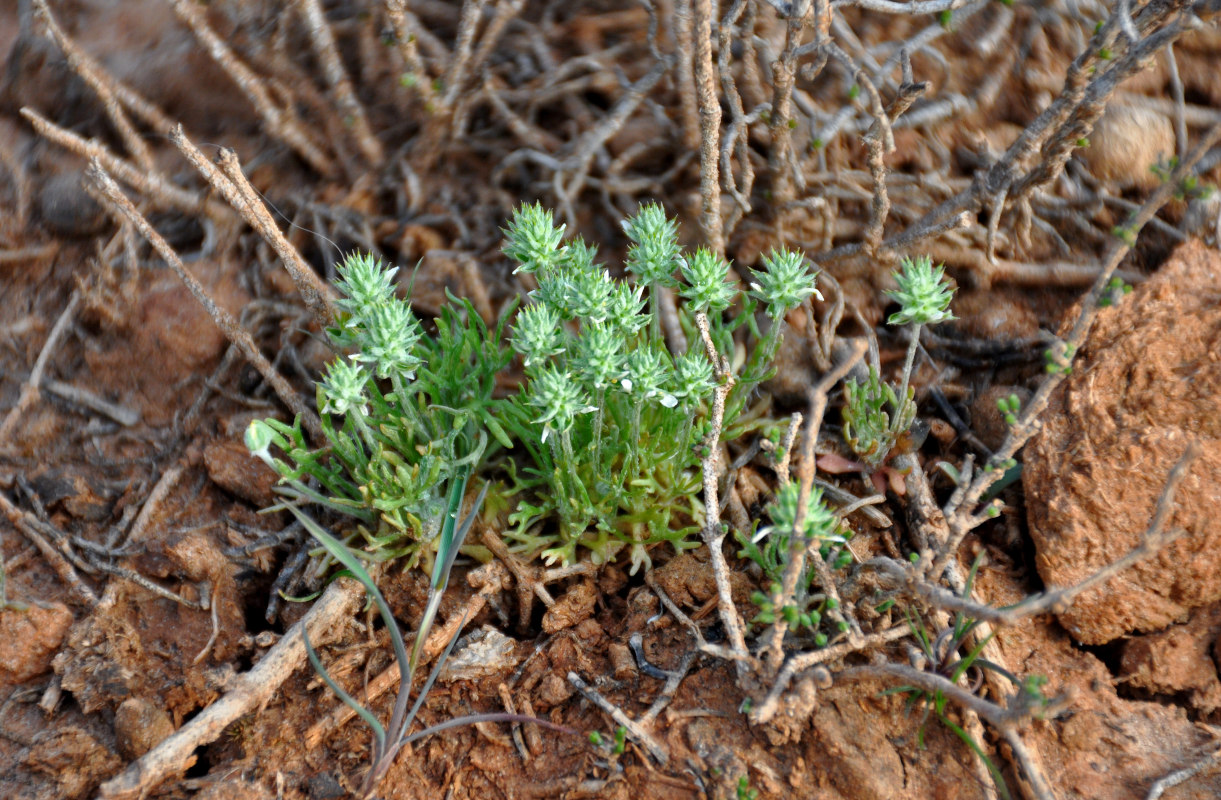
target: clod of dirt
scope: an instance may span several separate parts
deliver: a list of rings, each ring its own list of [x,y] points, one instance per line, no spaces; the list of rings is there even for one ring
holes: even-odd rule
[[[552,634],[573,626],[587,619],[592,615],[598,596],[597,585],[591,581],[584,581],[573,586],[553,605],[547,609],[542,621],[542,627],[545,633]]]
[[[1089,138],[1089,146],[1079,151],[1082,160],[1094,176],[1121,189],[1134,187],[1144,190],[1155,188],[1162,180],[1151,168],[1168,161],[1175,151],[1175,135],[1170,121],[1165,115],[1151,109],[1134,106],[1112,104],[1098,122]]]
[[[269,790],[257,783],[241,779],[234,780],[226,778],[217,781],[195,796],[195,800],[271,800],[274,796]],[[320,796],[315,794],[315,798]]]
[[[1215,604],[1208,608],[1197,611],[1186,624],[1173,626],[1165,631],[1133,638],[1124,643],[1119,670],[1120,679],[1130,686],[1163,695],[1185,694],[1191,706],[1203,714],[1210,714],[1221,707],[1221,680],[1211,654],[1213,644],[1221,630],[1221,605]]]
[[[827,693],[812,719],[814,746],[823,758],[818,760],[825,770],[826,779],[842,798],[853,800],[906,796],[903,760],[886,734],[886,728],[878,722],[878,710],[867,708],[845,692],[833,690]]]
[[[69,725],[45,731],[37,736],[24,760],[25,766],[34,772],[46,775],[55,782],[59,791],[56,797],[71,800],[89,795],[102,780],[117,771],[121,764],[120,758],[89,732],[79,727]]]
[[[763,731],[774,748],[793,742],[799,742],[809,723],[810,718],[818,705],[818,691],[813,676],[808,674],[795,681],[793,686],[780,700],[780,710],[768,725],[764,726]]]
[[[32,605],[26,610],[6,608],[0,612],[0,686],[10,686],[22,683],[50,670],[52,659],[59,648],[73,620],[71,611],[61,603],[53,603],[43,607]]]
[[[73,467],[65,468],[50,467],[37,471],[29,480],[43,504],[50,509],[62,509],[75,518],[90,521],[101,521],[109,518],[118,492],[114,486],[106,487],[95,474]]]
[[[273,499],[273,488],[278,478],[275,472],[260,460],[251,455],[243,443],[235,440],[221,440],[209,444],[204,451],[204,462],[210,479],[221,488],[261,508],[270,505]]]
[[[708,719],[695,719],[687,726],[685,731],[688,745],[698,758],[704,774],[717,780],[717,785],[712,792],[713,797],[730,797],[737,781],[737,777],[749,774],[748,767],[736,751],[734,740],[723,727]]]
[[[654,578],[663,591],[680,607],[691,608],[698,607],[715,596],[717,591],[715,577],[707,561],[707,549],[702,547],[693,553],[681,553],[654,571]],[[730,578],[734,603],[747,603],[754,588],[744,574],[731,571]]]
[[[130,697],[121,704],[115,713],[114,728],[118,750],[126,759],[133,760],[142,756],[175,731],[169,716],[165,711],[146,699],[137,697]]]
[[[1079,643],[1104,644],[1126,633],[1156,631],[1186,616],[1190,610],[1221,599],[1221,529],[1214,520],[1221,503],[1221,419],[1216,406],[1221,384],[1221,256],[1195,241],[1180,247],[1156,275],[1113,308],[1103,309],[1070,377],[1052,399],[1043,417],[1044,428],[1026,450],[1024,476],[1029,521],[1039,573],[1048,585],[1071,587],[1137,547],[1148,527],[1168,475],[1192,439],[1199,439],[1204,449],[1178,489],[1167,529],[1184,529],[1177,540],[1100,587],[1084,593],[1059,619]]]

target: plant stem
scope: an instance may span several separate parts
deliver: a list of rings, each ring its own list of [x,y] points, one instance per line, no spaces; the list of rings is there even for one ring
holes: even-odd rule
[[[365,414],[358,409],[353,409],[350,414],[351,418],[355,421],[356,426],[361,435],[370,454],[376,451],[377,444],[378,444],[373,431],[369,426],[365,418]]]
[[[557,494],[557,503],[563,529],[567,530],[570,514],[571,505],[569,501],[569,495],[565,473],[565,462],[563,458],[562,445],[557,437],[551,437],[551,445],[553,464],[553,485]]]
[[[625,467],[625,481],[630,481],[636,477],[640,451],[640,426],[643,404],[643,400],[637,400],[634,404],[631,431],[631,437],[628,443],[628,447],[630,451],[630,457]],[[621,481],[621,485],[625,482]]]
[[[416,433],[424,438],[431,438],[432,432],[428,430],[418,410],[410,399],[399,375],[392,373],[391,378],[392,385],[397,403],[404,416],[408,418]]]
[[[656,283],[649,283],[650,335],[650,341],[657,342],[665,342],[662,332],[661,321],[660,298],[659,296],[660,286]]]
[[[911,340],[906,355],[898,399],[899,406],[895,410],[895,414],[892,418],[892,432],[899,433],[899,428],[904,417],[904,410],[909,402],[908,389],[911,374],[922,328],[922,324],[916,323],[913,328]]]
[[[595,414],[593,424],[594,451],[592,465],[593,475],[596,483],[602,477],[601,460],[602,435],[605,395],[605,387],[598,387],[595,396]]]

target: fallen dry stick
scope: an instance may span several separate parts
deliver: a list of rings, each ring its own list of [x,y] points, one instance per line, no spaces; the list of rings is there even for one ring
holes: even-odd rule
[[[363,588],[354,580],[342,579],[333,583],[308,613],[286,633],[255,667],[237,678],[229,691],[179,730],[102,786],[97,796],[99,800],[127,800],[144,796],[169,776],[186,770],[192,762],[195,749],[217,739],[227,726],[251,710],[265,705],[277,689],[306,660],[302,632],[307,624],[315,641],[319,641],[324,631],[338,621],[355,613],[357,604],[363,595]]]

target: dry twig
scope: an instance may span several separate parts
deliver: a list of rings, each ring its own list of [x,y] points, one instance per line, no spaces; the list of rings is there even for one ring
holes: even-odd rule
[[[215,740],[231,723],[251,711],[265,706],[280,686],[306,659],[302,634],[308,625],[312,641],[321,642],[326,630],[354,613],[363,590],[355,580],[342,579],[333,583],[303,618],[290,628],[251,670],[237,677],[225,695],[206,708],[172,735],[100,787],[98,800],[132,800],[145,796],[167,778],[188,768],[194,761],[194,750]]]
[[[173,249],[149,223],[122,192],[98,161],[92,160],[88,174],[95,183],[99,201],[108,207],[117,222],[129,221],[144,237],[171,267],[232,343],[241,349],[247,359],[269,383],[283,402],[293,413],[301,416],[304,425],[314,440],[321,441],[323,436],[317,415],[305,406],[298,394],[264,357],[248,332],[244,330],[227,310],[221,308],[187,269]]]

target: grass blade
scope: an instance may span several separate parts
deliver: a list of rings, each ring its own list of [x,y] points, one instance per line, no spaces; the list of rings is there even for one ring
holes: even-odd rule
[[[283,507],[290,511],[306,529],[326,550],[333,557],[351,572],[354,578],[360,582],[374,602],[390,634],[391,641],[402,673],[407,663],[406,648],[396,621],[384,597],[360,561],[347,546],[332,536],[307,515],[295,506],[286,503]],[[402,676],[410,686],[410,673],[403,673]]]
[[[331,677],[322,664],[318,655],[311,643],[307,631],[303,630],[303,639],[308,659],[318,675],[322,678],[329,688],[372,729],[376,740],[375,759],[385,752],[386,740],[386,734],[385,729],[374,715],[351,696],[338,684]]]

